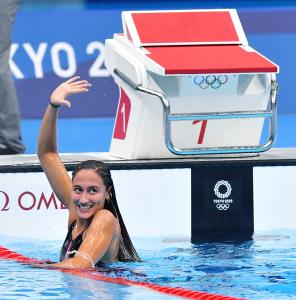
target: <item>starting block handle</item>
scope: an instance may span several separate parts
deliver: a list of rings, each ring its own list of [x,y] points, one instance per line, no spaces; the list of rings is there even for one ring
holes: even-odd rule
[[[136,90],[159,98],[163,106],[163,126],[165,133],[165,144],[170,152],[177,155],[197,155],[220,154],[249,153],[257,153],[266,151],[272,147],[276,139],[277,121],[277,104],[278,84],[276,80],[271,80],[271,89],[268,110],[252,111],[217,112],[205,113],[172,114],[170,112],[170,104],[168,99],[164,93],[142,87],[141,85],[134,82],[118,69],[114,69],[114,74],[116,75],[131,87]],[[244,118],[268,118],[269,122],[269,136],[267,141],[265,144],[261,144],[257,146],[234,146],[216,147],[184,148],[179,148],[174,146],[171,140],[171,121],[199,120],[218,119],[242,119]]]

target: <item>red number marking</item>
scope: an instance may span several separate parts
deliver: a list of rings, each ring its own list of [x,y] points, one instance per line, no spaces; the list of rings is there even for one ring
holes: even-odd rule
[[[130,116],[131,104],[130,100],[124,91],[121,88],[120,97],[120,101],[118,110],[116,118],[114,134],[113,133],[113,138],[117,139],[121,139],[123,140],[125,139],[128,126],[129,116]]]
[[[194,125],[200,122],[201,122],[201,128],[198,139],[197,143],[200,144],[202,144],[204,139],[206,128],[208,120],[195,120],[191,123]]]

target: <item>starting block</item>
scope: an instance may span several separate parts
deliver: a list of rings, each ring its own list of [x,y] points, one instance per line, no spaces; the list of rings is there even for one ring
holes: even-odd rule
[[[110,151],[111,155],[129,159],[169,158],[170,157],[207,154],[253,153],[266,151],[273,145],[276,134],[276,101],[278,86],[276,79],[279,67],[249,46],[237,13],[235,9],[215,10],[137,11],[126,11],[122,12],[123,34],[114,34],[113,39],[106,39],[106,51],[105,64],[120,89],[120,94]],[[269,120],[269,135],[264,143],[260,143],[264,120]]]

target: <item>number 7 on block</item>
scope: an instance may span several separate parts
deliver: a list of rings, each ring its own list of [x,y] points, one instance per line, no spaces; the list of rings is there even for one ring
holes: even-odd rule
[[[206,129],[208,120],[194,120],[192,123],[192,125],[199,124],[197,123],[201,122],[201,128],[199,134],[197,143],[200,144],[202,144],[204,139]]]

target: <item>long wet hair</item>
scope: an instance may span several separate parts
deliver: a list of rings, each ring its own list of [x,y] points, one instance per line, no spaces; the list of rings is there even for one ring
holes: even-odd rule
[[[111,173],[108,167],[102,162],[94,160],[87,160],[77,165],[74,169],[72,173],[72,181],[77,173],[82,170],[93,170],[97,175],[101,177],[106,188],[110,196],[110,200],[105,200],[104,209],[108,210],[118,219],[121,231],[121,235],[119,247],[118,260],[121,261],[141,261],[133,245],[129,235],[122,218],[117,202],[113,181],[111,177]]]

